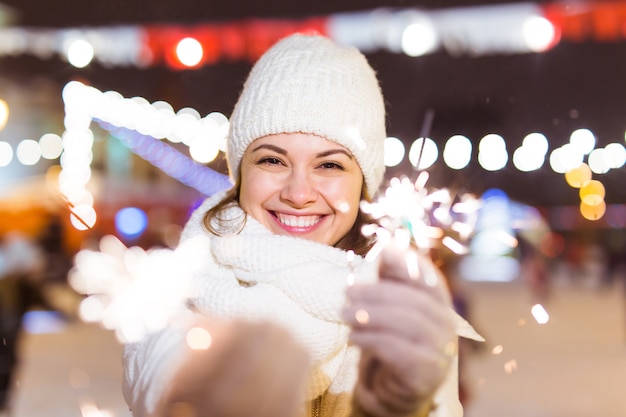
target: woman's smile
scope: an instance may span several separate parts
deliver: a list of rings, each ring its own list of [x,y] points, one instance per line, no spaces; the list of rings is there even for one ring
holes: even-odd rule
[[[292,235],[332,246],[344,237],[353,226],[358,212],[363,183],[363,176],[357,161],[346,148],[334,142],[316,135],[295,133],[266,136],[256,140],[247,148],[240,166],[241,170],[240,206],[250,215],[275,234]]]

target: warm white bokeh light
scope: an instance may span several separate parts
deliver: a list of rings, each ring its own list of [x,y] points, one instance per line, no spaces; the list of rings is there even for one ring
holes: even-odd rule
[[[199,64],[203,57],[204,52],[201,43],[195,38],[188,37],[181,40],[177,45],[176,49],[176,53],[178,58],[182,64],[188,67],[193,67]]]
[[[200,163],[208,163],[214,160],[217,156],[219,152],[218,142],[209,138],[200,138],[193,141],[189,147],[190,156],[196,161]]]
[[[39,143],[41,150],[41,156],[44,158],[49,160],[58,158],[61,154],[63,150],[63,143],[61,137],[58,135],[49,133],[44,135],[39,139]]]
[[[9,115],[9,108],[8,104],[5,100],[1,99],[0,100],[0,130],[4,129],[5,128],[8,121]]]
[[[405,147],[403,143],[398,138],[394,137],[386,137],[384,144],[384,162],[385,166],[390,167],[395,167],[401,163],[405,155]]]
[[[20,142],[17,147],[16,152],[16,156],[19,162],[24,165],[31,166],[36,164],[40,160],[41,156],[41,149],[37,141],[30,139],[25,139]]]
[[[71,214],[70,219],[72,226],[78,230],[87,230],[95,225],[97,216],[95,210],[92,206],[86,205],[78,205],[73,208]]]
[[[584,155],[589,154],[594,148],[596,143],[596,139],[594,134],[588,129],[581,128],[574,131],[570,136],[570,142],[578,151]]]
[[[437,46],[437,34],[431,23],[424,19],[420,19],[419,21],[415,21],[405,28],[402,34],[401,44],[401,48],[404,53],[409,56],[416,57],[432,52]]]
[[[558,166],[563,168],[563,173],[576,168],[583,162],[584,158],[584,152],[582,148],[571,143],[568,143],[554,150],[552,154],[558,161]],[[557,164],[557,161],[554,162]],[[552,165],[552,159],[551,162]]]
[[[626,150],[622,144],[618,143],[611,143],[606,145],[604,149],[605,149],[604,157],[610,169],[618,169],[622,167],[626,162]]]
[[[506,149],[506,144],[504,140],[500,135],[494,134],[487,134],[480,140],[479,145],[478,162],[485,170],[492,171],[502,170],[506,165],[508,161],[508,153]]]
[[[13,149],[9,143],[4,141],[0,141],[0,167],[4,167],[10,164],[13,158]]]
[[[531,16],[526,19],[522,27],[524,41],[529,49],[534,52],[542,52],[548,49],[554,42],[555,34],[556,32],[554,27],[550,21],[542,16]]]
[[[610,167],[605,156],[606,150],[603,148],[595,148],[588,156],[588,164],[592,172],[598,174],[604,174],[610,171]]]
[[[546,137],[542,133],[534,132],[529,134],[523,139],[522,146],[531,149],[538,154],[541,154],[544,158],[547,153],[549,148],[549,143]]]
[[[77,68],[84,68],[90,64],[94,56],[94,50],[92,45],[85,40],[79,39],[71,43],[67,50],[67,59],[69,63],[73,66]]]
[[[431,138],[417,138],[412,144],[409,151],[409,161],[415,168],[420,170],[427,169],[435,163],[438,157],[438,149],[436,144]]]
[[[444,148],[443,155],[443,159],[447,166],[453,169],[459,170],[465,168],[470,163],[472,154],[472,143],[468,138],[462,135],[454,135],[448,139]]]

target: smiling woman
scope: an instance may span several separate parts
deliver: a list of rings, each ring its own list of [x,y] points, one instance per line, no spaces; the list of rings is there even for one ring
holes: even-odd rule
[[[297,34],[280,40],[254,65],[233,112],[227,143],[227,160],[234,187],[208,198],[190,217],[180,241],[187,242],[200,237],[211,241],[202,274],[194,278],[197,292],[191,301],[190,322],[155,333],[125,349],[125,396],[135,416],[177,416],[184,415],[293,417],[297,416],[454,417],[463,414],[458,398],[456,345],[459,332],[470,327],[454,313],[443,279],[430,260],[419,256],[414,249],[391,244],[382,253],[378,262],[367,262],[363,256],[375,241],[360,234],[366,219],[359,204],[376,194],[384,176],[385,106],[376,75],[362,54],[355,48],[338,46],[326,37]],[[205,349],[193,350],[185,340],[201,326],[211,334],[211,343]],[[356,282],[348,286],[348,275]]]

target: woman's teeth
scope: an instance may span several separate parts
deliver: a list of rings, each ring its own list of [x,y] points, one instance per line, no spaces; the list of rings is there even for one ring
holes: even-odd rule
[[[278,214],[277,213],[277,217],[281,223],[287,226],[292,227],[309,227],[314,225],[320,221],[320,216],[298,216]]]

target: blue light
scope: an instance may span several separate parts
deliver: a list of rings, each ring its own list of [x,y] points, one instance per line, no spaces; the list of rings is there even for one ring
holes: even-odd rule
[[[33,310],[25,313],[22,320],[22,327],[24,331],[30,334],[44,334],[57,333],[63,331],[67,324],[65,319],[61,313],[54,311],[47,311]]]
[[[146,213],[141,209],[134,207],[128,207],[121,209],[116,213],[115,220],[115,225],[118,232],[126,238],[135,238],[142,234],[146,228],[148,221]]]

